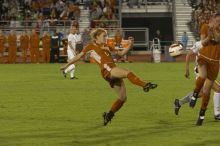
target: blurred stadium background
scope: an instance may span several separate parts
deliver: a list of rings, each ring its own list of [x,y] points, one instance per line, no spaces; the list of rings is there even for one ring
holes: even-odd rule
[[[211,15],[219,10],[219,0],[0,0],[0,29],[4,35],[4,45],[0,51],[0,146],[126,146],[166,146],[170,145],[179,146],[219,146],[219,123],[214,120],[212,111],[213,105],[211,99],[207,113],[204,126],[196,128],[195,123],[197,118],[199,106],[192,110],[188,106],[182,107],[179,116],[175,116],[173,102],[175,98],[180,98],[193,89],[194,83],[193,71],[194,63],[190,64],[192,78],[187,81],[184,77],[185,66],[184,62],[187,51],[199,37],[199,28],[203,23],[207,23]],[[83,46],[90,40],[88,33],[94,28],[101,27],[106,28],[109,33],[109,40],[115,37],[117,31],[125,38],[132,35],[135,39],[134,46],[125,59],[115,60],[121,62],[135,62],[133,63],[121,63],[120,66],[133,70],[139,77],[158,83],[158,88],[146,94],[139,88],[131,84],[126,80],[126,84],[128,100],[124,106],[107,127],[103,126],[101,114],[108,109],[116,95],[110,90],[108,85],[98,73],[99,69],[93,64],[83,62],[90,62],[89,56],[85,56],[84,60],[77,66],[76,75],[80,80],[65,79],[59,69],[61,63],[66,61],[66,42],[70,27],[74,25],[78,26]],[[40,64],[31,64],[29,47],[27,64],[23,64],[22,53],[20,46],[20,36],[25,30],[30,37],[33,30],[42,38],[45,31],[49,32],[50,36],[54,36],[55,30],[59,38],[59,49],[60,57],[55,64],[43,64],[42,54],[42,42],[39,42]],[[172,58],[168,52],[169,45],[181,41],[185,31],[188,37],[187,46],[182,55]],[[9,65],[8,56],[8,36],[12,30],[16,32],[16,61]],[[153,49],[159,50],[159,61],[154,58]],[[177,63],[152,63],[150,62],[175,62]]]
[[[6,39],[4,46],[3,53],[4,60],[0,63],[8,63],[8,48],[7,37],[11,30],[15,30],[17,38],[16,42],[17,54],[16,62],[21,63],[22,50],[20,47],[20,35],[24,30],[31,36],[32,29],[36,31],[40,38],[42,38],[44,31],[48,31],[52,37],[55,31],[59,34],[60,62],[65,61],[65,42],[71,25],[75,25],[79,27],[80,33],[82,37],[82,44],[85,44],[89,39],[88,34],[91,29],[99,27],[105,28],[108,30],[110,38],[114,36],[118,29],[125,40],[129,36],[133,36],[135,40],[134,48],[130,52],[127,57],[126,61],[142,61],[153,62],[152,51],[158,43],[161,50],[160,60],[168,62],[177,61],[184,61],[184,54],[176,58],[169,57],[168,49],[170,45],[175,42],[181,42],[182,37],[184,32],[186,32],[188,37],[188,41],[185,53],[199,37],[198,31],[201,25],[208,22],[210,15],[219,9],[219,0],[213,0],[209,1],[203,0],[125,0],[44,0],[0,0],[0,27]],[[42,42],[40,42],[39,51],[42,52]],[[154,38],[159,38],[159,42]],[[84,61],[89,61],[88,59]]]

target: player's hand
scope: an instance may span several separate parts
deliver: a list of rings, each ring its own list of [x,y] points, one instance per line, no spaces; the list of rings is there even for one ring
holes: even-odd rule
[[[186,78],[189,79],[190,79],[190,75],[189,70],[186,70],[185,75]]]

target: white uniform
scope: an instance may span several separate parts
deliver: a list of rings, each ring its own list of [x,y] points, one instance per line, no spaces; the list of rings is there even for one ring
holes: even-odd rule
[[[68,61],[72,59],[76,56],[76,44],[78,40],[78,38],[77,34],[71,34],[71,32],[68,36],[68,47],[67,49]],[[75,65],[73,64],[71,64],[68,68],[63,71],[66,73],[70,73],[71,80],[72,79],[76,78],[75,77],[74,72],[75,74]],[[73,47],[73,49],[70,47],[69,42],[70,42],[72,47]]]
[[[77,34],[77,42],[81,42],[82,40],[82,35],[81,34]]]
[[[77,38],[77,34],[69,34],[68,37],[68,46],[67,50],[68,60],[69,60],[75,57],[76,55],[76,48]],[[73,49],[70,47],[69,42],[71,42],[71,44],[73,48]]]

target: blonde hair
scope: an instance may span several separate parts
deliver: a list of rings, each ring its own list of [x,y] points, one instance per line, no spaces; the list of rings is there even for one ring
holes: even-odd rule
[[[107,35],[107,31],[105,29],[101,28],[97,28],[97,29],[92,30],[90,34],[91,37],[94,41],[98,35],[99,36],[101,33],[105,32]]]

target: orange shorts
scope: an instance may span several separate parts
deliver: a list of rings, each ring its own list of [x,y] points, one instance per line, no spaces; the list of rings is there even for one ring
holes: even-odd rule
[[[211,61],[206,59],[202,57],[199,57],[198,59],[198,63],[200,66],[205,65],[207,68],[207,78],[212,81],[215,81],[217,78],[219,70],[219,62],[215,61]]]
[[[101,72],[103,78],[108,82],[110,83],[108,84],[112,87],[110,88],[114,88],[114,86],[121,86],[122,82],[122,79],[116,78],[111,78],[110,75],[110,71],[109,71],[106,69],[102,69]]]

